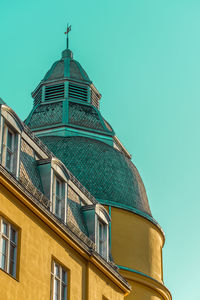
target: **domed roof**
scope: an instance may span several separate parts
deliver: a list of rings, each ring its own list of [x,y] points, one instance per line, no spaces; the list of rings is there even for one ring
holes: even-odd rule
[[[151,212],[149,206],[144,186],[140,176],[136,168],[130,160],[117,150],[107,144],[94,139],[76,136],[67,137],[51,136],[44,137],[40,137],[41,139],[47,146],[66,166],[100,203],[107,205],[111,205],[124,208],[129,210],[138,211],[151,216]]]
[[[62,52],[62,58],[54,63],[48,72],[47,72],[42,81],[55,80],[61,80],[65,78],[68,78],[76,80],[84,81],[90,83],[91,83],[91,81],[89,77],[85,71],[80,64],[80,63],[73,59],[73,55],[71,51],[67,49]]]

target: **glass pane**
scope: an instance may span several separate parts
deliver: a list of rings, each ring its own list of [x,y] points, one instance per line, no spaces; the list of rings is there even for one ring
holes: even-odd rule
[[[67,281],[67,272],[62,269],[62,280],[66,285]]]
[[[8,129],[7,140],[7,146],[11,151],[12,149],[12,143],[13,135]]]
[[[16,245],[16,231],[11,227],[10,233],[10,237],[11,241],[15,243]]]
[[[1,268],[4,270],[6,270],[6,256],[2,254],[1,257]]]
[[[10,261],[9,270],[9,274],[12,274],[10,275],[15,276],[15,262],[14,261]]]
[[[103,238],[103,227],[102,223],[99,223],[99,237],[101,241]]]
[[[6,235],[7,237],[8,235],[8,226],[3,220],[2,225],[2,233]]]
[[[56,196],[58,196],[59,198],[60,194],[60,183],[56,178]]]
[[[7,247],[8,241],[4,238],[2,236],[2,249],[1,251],[5,256],[7,252]]]
[[[16,247],[11,244],[10,245],[10,260],[13,260],[14,262],[15,258]]]
[[[8,241],[6,239],[2,238],[1,249],[1,268],[5,270],[6,270],[7,253],[7,249]]]
[[[55,277],[54,282],[54,298],[52,299],[57,300],[59,299],[59,282]]]
[[[101,241],[99,244],[99,252],[103,257],[103,243]]]
[[[55,212],[59,217],[61,213],[61,200],[60,199],[56,197],[55,210]]]
[[[59,265],[55,264],[55,275],[60,278],[60,271],[59,268],[60,270]]]
[[[7,151],[6,156],[6,167],[10,170],[11,169],[11,165],[12,155],[9,151]]]
[[[61,298],[61,300],[66,300],[67,298],[67,287],[64,285],[62,285]]]
[[[64,222],[65,220],[65,202],[63,198],[61,201],[61,218]]]

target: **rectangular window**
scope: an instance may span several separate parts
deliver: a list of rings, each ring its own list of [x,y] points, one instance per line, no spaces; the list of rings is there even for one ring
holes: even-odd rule
[[[18,153],[18,142],[19,134],[17,133],[6,124],[4,125],[3,134],[3,142],[2,160],[2,164],[7,170],[16,175],[17,175],[18,161],[19,160]]]
[[[61,181],[58,180],[58,178],[55,178],[55,214],[60,217],[61,217],[61,209],[62,193],[62,185]]]
[[[97,227],[97,237],[98,235],[97,243],[98,251],[100,255],[106,259],[107,259],[108,253],[107,253],[108,248],[107,243],[108,245],[108,237],[107,228],[108,226],[98,218]]]
[[[51,281],[51,292],[52,290],[51,296],[51,300],[67,300],[67,270],[61,266],[61,265],[54,261],[52,262]]]
[[[66,209],[66,191],[65,193],[66,186],[65,182],[59,178],[54,173],[53,188],[53,204],[52,209],[53,207],[53,213],[58,217],[64,221],[65,221]]]
[[[16,229],[9,223],[4,219],[0,217],[0,268],[14,277],[16,277],[16,270],[17,250],[17,237],[18,233]]]
[[[6,152],[5,150],[6,154],[5,153],[6,157],[6,162],[5,164],[6,168],[12,172],[13,171],[13,167],[14,151],[14,134],[7,126],[7,133],[6,148]]]

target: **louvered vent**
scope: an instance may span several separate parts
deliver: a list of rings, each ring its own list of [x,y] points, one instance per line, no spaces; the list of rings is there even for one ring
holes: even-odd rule
[[[69,98],[72,98],[80,100],[87,101],[87,91],[88,91],[87,87],[80,86],[69,83]]]
[[[40,89],[36,95],[34,99],[34,106],[38,105],[41,101],[42,95],[42,89]]]
[[[57,84],[59,85],[46,86],[45,91],[45,101],[48,101],[60,99],[64,98],[64,84]]]
[[[98,110],[99,108],[99,97],[97,93],[95,93],[91,88],[91,104],[97,108]]]

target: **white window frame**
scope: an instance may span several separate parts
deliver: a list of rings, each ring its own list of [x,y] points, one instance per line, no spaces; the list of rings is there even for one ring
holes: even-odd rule
[[[103,221],[99,216],[96,216],[97,221],[96,222],[97,226],[96,231],[96,239],[97,251],[104,259],[108,260],[109,241],[108,240],[108,224]],[[101,227],[101,231],[100,229]]]
[[[68,298],[68,276],[69,278],[68,270],[59,264],[57,261],[53,260],[52,262],[51,269],[51,300],[67,300]],[[58,291],[57,295],[55,295],[56,285],[57,282],[57,289],[58,287],[57,293]],[[62,294],[65,289],[65,292],[64,299]],[[58,272],[56,272],[56,270],[57,268]],[[62,278],[65,277],[65,279]]]
[[[20,146],[20,134],[12,127],[6,122],[4,120],[3,124],[2,137],[1,135],[2,143],[2,149],[1,160],[2,164],[8,171],[12,173],[18,178],[19,174],[19,166]],[[11,148],[8,147],[8,133],[12,134],[11,135]],[[11,167],[7,166],[7,160],[8,152],[11,156],[10,166]]]
[[[16,279],[17,261],[17,252],[18,234],[18,230],[11,224],[5,219],[2,217],[0,217],[0,269],[4,270],[5,272],[9,274]],[[11,233],[12,229],[15,233],[15,241],[12,240]],[[11,247],[13,247],[14,251],[14,256],[15,257],[11,258]],[[6,234],[3,230],[4,228],[4,224],[6,225],[7,229]],[[5,241],[5,250],[3,253],[3,241]],[[4,267],[2,264],[3,260],[3,256],[4,256],[5,262]],[[13,270],[11,270],[11,263],[13,263]]]
[[[54,192],[54,211],[55,215],[56,215],[61,218],[62,201],[63,195],[62,196],[63,190],[63,185],[64,183],[56,176],[54,176],[53,190]],[[57,211],[57,205],[58,207],[58,214]]]
[[[67,184],[54,170],[52,176],[53,177],[52,182],[52,202],[51,209],[53,213],[54,214],[59,218],[65,222],[63,223],[66,223],[67,211]],[[57,214],[56,209],[56,204],[60,202],[59,212]],[[57,183],[58,183],[60,187],[59,186],[60,191],[58,195],[57,193]],[[62,215],[62,209],[64,209],[64,215]]]
[[[108,261],[109,259],[109,236],[110,232],[109,230],[109,226],[111,219],[106,210],[101,204],[96,204],[95,207],[95,240],[96,250],[104,259]]]
[[[14,132],[7,126],[5,128],[4,144],[5,146],[5,165],[6,169],[7,169],[12,172],[14,171],[13,169],[14,165],[13,160],[14,162],[14,154],[15,140],[16,136]],[[11,135],[11,148],[9,148],[8,143],[8,136],[9,132]],[[7,157],[9,153],[10,155],[10,167],[7,166]]]

